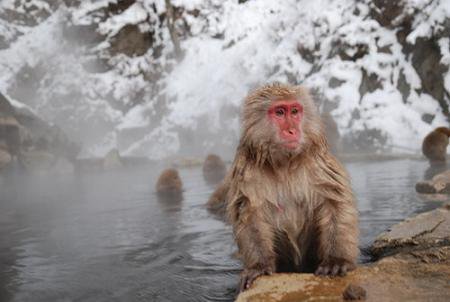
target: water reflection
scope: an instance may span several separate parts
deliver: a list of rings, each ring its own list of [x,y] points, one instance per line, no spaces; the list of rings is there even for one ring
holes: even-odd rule
[[[57,300],[112,301],[230,301],[234,299],[240,265],[233,255],[236,250],[229,227],[208,213],[204,205],[213,189],[203,178],[201,167],[180,170],[184,188],[182,200],[160,200],[154,192],[154,184],[159,170],[155,167],[138,171],[119,171],[109,174],[78,175],[51,177],[26,177],[18,175],[13,180],[3,180],[0,189],[0,301],[53,301]],[[403,160],[399,161],[348,163],[347,167],[351,175],[361,217],[361,246],[367,246],[376,235],[393,224],[418,211],[423,211],[438,205],[422,202],[414,191],[415,182],[422,180],[428,164],[424,161]]]

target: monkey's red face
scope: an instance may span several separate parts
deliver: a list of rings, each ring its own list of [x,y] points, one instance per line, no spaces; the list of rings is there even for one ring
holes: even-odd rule
[[[303,117],[303,106],[296,100],[288,99],[290,100],[277,100],[269,107],[268,111],[268,115],[269,119],[275,126],[277,130],[279,139],[280,139],[283,146],[289,149],[296,149],[300,144],[300,140],[302,135],[301,130],[300,124]]]

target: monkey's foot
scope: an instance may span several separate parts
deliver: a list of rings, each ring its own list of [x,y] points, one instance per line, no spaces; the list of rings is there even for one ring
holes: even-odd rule
[[[256,269],[243,269],[245,270],[241,273],[241,277],[240,290],[241,292],[249,288],[258,277],[264,275],[270,275],[273,273],[272,269],[268,268],[260,268]]]
[[[315,275],[324,275],[335,276],[339,275],[340,276],[344,276],[346,275],[348,271],[354,270],[356,268],[355,264],[344,259],[340,258],[331,258],[329,259],[324,261],[320,264],[315,272]]]

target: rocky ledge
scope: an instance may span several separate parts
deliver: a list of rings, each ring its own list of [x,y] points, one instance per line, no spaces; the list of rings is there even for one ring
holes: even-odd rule
[[[416,190],[418,193],[425,194],[449,194],[450,192],[450,170],[445,171],[445,172],[435,175],[431,180],[419,182],[416,185]]]
[[[408,219],[394,226],[389,230],[378,236],[370,249],[370,253],[376,258],[378,258],[406,251],[409,252],[416,250],[422,250],[428,248],[450,246],[450,206],[448,205],[431,211],[423,213]]]
[[[383,301],[450,301],[450,288],[449,284],[450,276],[450,207],[446,206],[435,210],[418,215],[394,226],[388,231],[380,235],[375,241],[370,251],[379,260],[371,264],[359,266],[356,270],[343,277],[330,278],[326,277],[317,277],[311,274],[277,274],[259,278],[250,289],[240,294],[237,299],[238,302],[265,301],[337,301],[350,300]]]
[[[13,106],[10,99],[0,93],[0,172],[8,168],[15,163],[26,171],[58,171],[73,170],[72,165],[81,147],[76,143],[70,140],[64,132],[57,126],[45,121],[29,108],[21,103],[20,106]]]

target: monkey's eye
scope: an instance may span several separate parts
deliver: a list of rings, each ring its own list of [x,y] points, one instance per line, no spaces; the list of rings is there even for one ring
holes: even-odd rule
[[[278,108],[277,110],[276,108],[275,114],[278,116],[284,116],[285,112],[286,111],[282,108]]]
[[[293,108],[291,111],[292,114],[294,115],[298,114],[298,109],[297,108]]]

